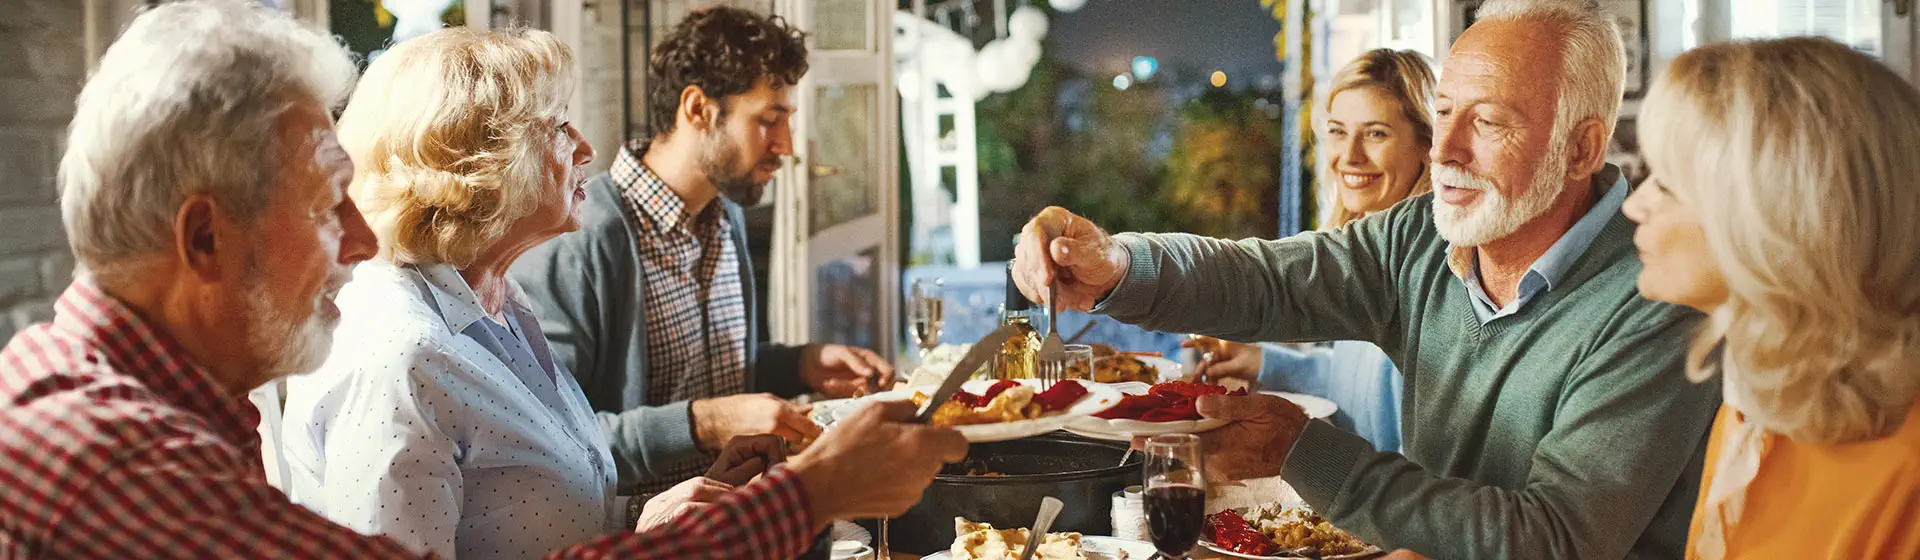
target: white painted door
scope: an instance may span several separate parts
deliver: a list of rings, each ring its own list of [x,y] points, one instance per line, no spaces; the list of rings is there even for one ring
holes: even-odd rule
[[[769,308],[771,335],[780,342],[844,343],[870,348],[892,358],[898,313],[897,99],[893,84],[891,42],[892,5],[878,0],[780,0],[775,11],[809,33],[810,71],[795,90],[797,111],[793,118],[794,146],[798,162],[782,170],[774,189],[776,209]]]

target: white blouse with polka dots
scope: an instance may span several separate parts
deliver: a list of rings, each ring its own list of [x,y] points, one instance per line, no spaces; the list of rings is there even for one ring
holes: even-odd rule
[[[514,286],[502,322],[488,317],[459,272],[447,265],[399,265],[377,260],[359,265],[337,301],[343,315],[327,363],[314,374],[290,378],[283,430],[291,499],[362,533],[387,535],[419,551],[462,560],[535,558],[565,545],[623,529],[614,494],[616,472],[608,446],[584,394],[571,375],[552,359],[535,318]]]

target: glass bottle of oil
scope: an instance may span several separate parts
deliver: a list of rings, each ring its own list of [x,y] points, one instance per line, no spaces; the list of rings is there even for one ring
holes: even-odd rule
[[[1001,351],[995,362],[994,373],[995,379],[1023,379],[1033,377],[1034,358],[1041,341],[1037,331],[1032,325],[1032,305],[1013,283],[1011,265],[1008,266],[1005,302],[1000,308],[1000,325],[1015,327],[1019,334],[1008,339],[1003,343]]]

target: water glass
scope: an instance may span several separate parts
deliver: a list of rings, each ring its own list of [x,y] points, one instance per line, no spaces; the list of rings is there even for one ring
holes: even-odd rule
[[[1080,379],[1086,381],[1095,381],[1093,355],[1093,350],[1090,345],[1080,344],[1068,344],[1064,346],[1066,379]]]

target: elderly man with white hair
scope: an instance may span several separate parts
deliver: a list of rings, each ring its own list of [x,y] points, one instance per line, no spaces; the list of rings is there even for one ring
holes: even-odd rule
[[[1061,303],[1160,330],[1197,332],[1229,339],[1275,341],[1365,340],[1381,346],[1405,375],[1405,455],[1377,451],[1356,435],[1307,418],[1285,400],[1267,396],[1207,397],[1198,402],[1201,414],[1235,421],[1203,436],[1209,475],[1229,479],[1282,475],[1318,512],[1367,541],[1444,559],[1680,557],[1719,387],[1689,384],[1680,373],[1699,314],[1639,297],[1633,224],[1620,212],[1630,186],[1602,159],[1619,110],[1623,64],[1619,37],[1606,15],[1590,1],[1493,1],[1453,47],[1436,90],[1432,194],[1366,218],[1340,231],[1307,233],[1275,241],[1230,241],[1175,234],[1108,234],[1086,220],[1054,207],[1029,222],[1017,249],[1016,281],[1028,296],[1042,301],[1049,281],[1058,279]]]
[[[59,173],[63,218],[82,273],[56,302],[54,321],[19,332],[0,356],[0,558],[418,558],[390,538],[362,535],[290,502],[266,481],[249,391],[275,378],[311,370],[325,358],[340,312],[333,302],[353,265],[375,255],[376,239],[346,191],[355,168],[336,140],[329,112],[351,88],[355,68],[345,50],[321,33],[233,0],[166,3],[139,16],[103,58],[81,93]],[[789,558],[807,549],[813,534],[835,519],[899,514],[917,500],[943,462],[964,457],[965,439],[952,430],[905,423],[911,404],[864,409],[782,466],[708,504],[638,533],[615,532],[552,553],[564,558]],[[419,516],[451,505],[420,504]]]

